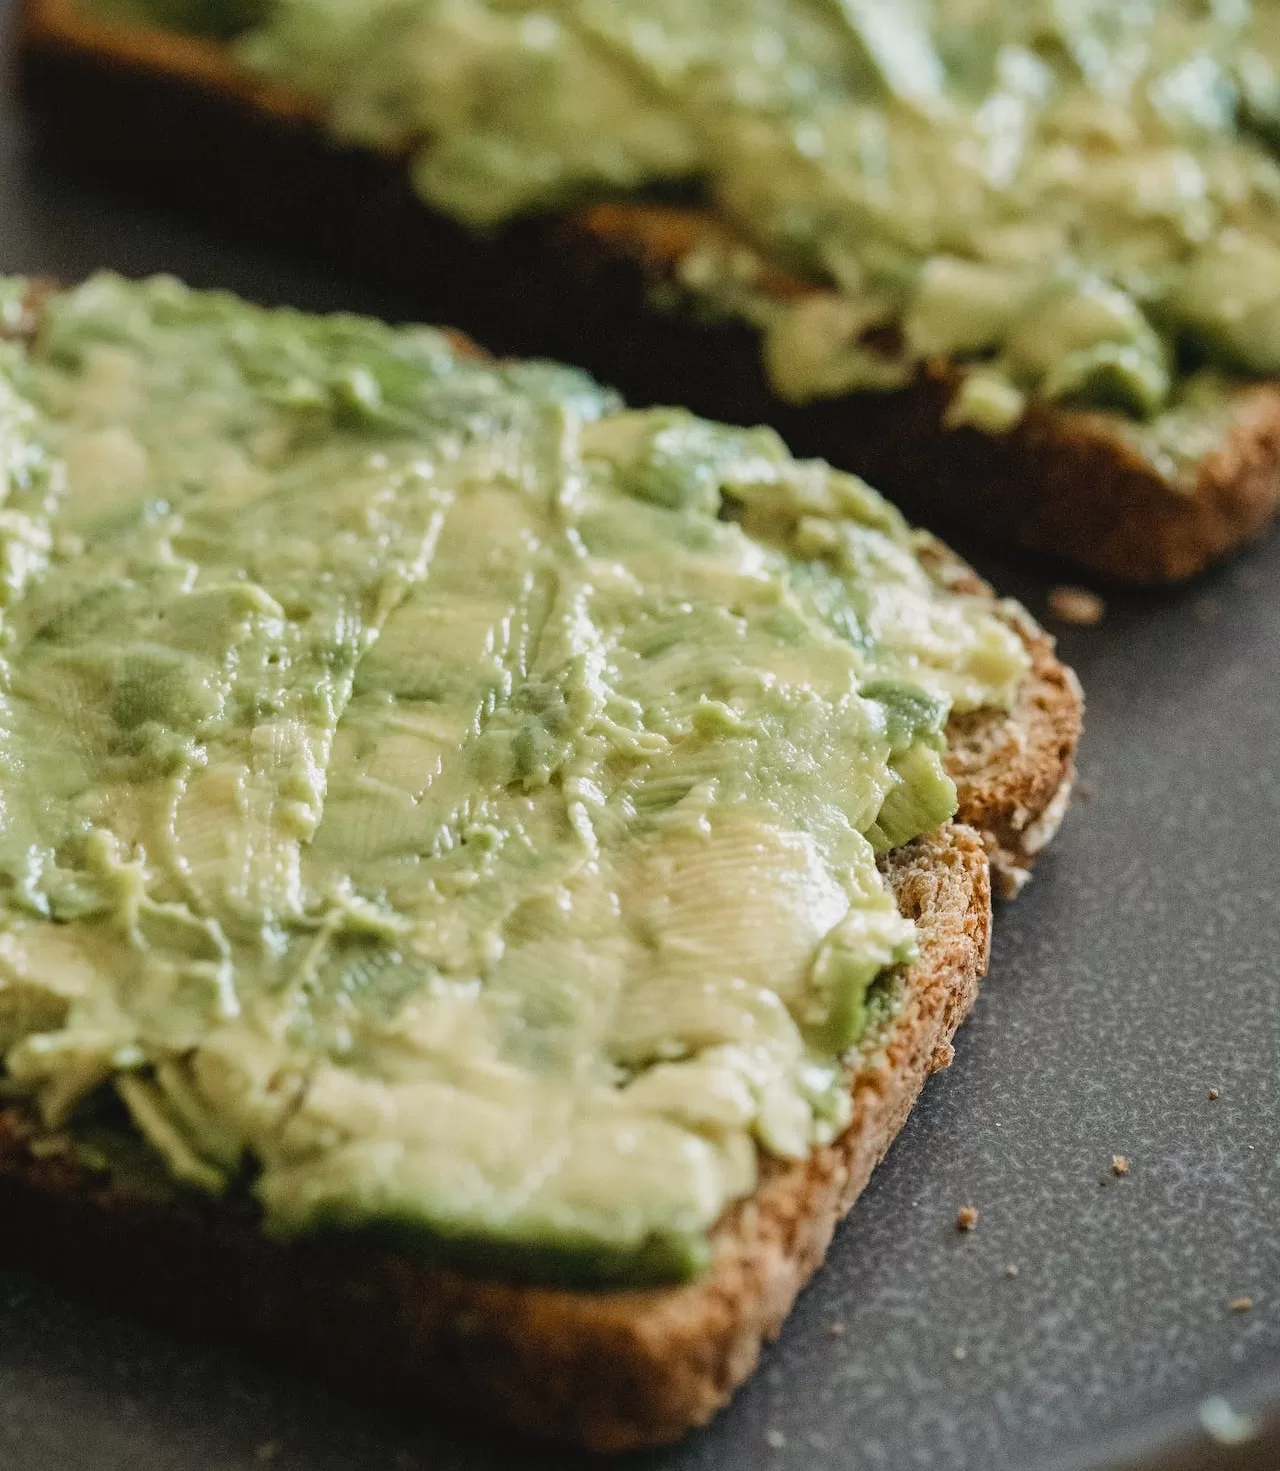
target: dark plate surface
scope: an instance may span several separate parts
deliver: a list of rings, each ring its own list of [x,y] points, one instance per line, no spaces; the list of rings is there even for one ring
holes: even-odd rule
[[[1101,626],[1062,630],[1061,651],[1082,675],[1090,702],[1081,799],[1029,890],[999,914],[991,977],[949,1072],[937,1076],[754,1380],[719,1422],[672,1452],[613,1463],[632,1471],[723,1471],[743,1467],[884,1471],[914,1468],[1280,1467],[1280,596],[1280,537],[1275,537],[1179,595],[1111,597]],[[343,1396],[239,1348],[204,1345],[102,1313],[49,1284],[0,1271],[0,1468],[10,1471],[152,1467],[154,1471],[492,1470],[575,1467],[577,1459]],[[264,300],[404,314],[389,296],[199,232],[117,200],[39,160],[7,103],[0,115],[0,269],[77,277],[103,264],[136,274],[163,269]],[[977,552],[976,565],[1041,615],[1055,574]],[[980,1208],[976,1230],[960,1235],[952,1224],[962,1203]],[[1111,1173],[1114,1153],[1131,1161],[1125,1178]]]

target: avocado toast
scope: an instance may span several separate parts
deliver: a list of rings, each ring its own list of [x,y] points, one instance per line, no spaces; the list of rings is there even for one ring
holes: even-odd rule
[[[300,241],[410,289],[419,305],[506,349],[571,356],[644,402],[677,400],[736,423],[772,422],[795,447],[864,473],[915,514],[1012,539],[1126,582],[1185,579],[1259,530],[1280,500],[1280,410],[1272,358],[1276,244],[1273,41],[1265,13],[1168,1],[1147,11],[947,3],[886,9],[878,4],[780,6],[748,0],[710,18],[701,6],[648,9],[638,25],[628,6],[399,4],[378,9],[291,0],[245,6],[130,0],[26,0],[20,61],[27,99],[59,152],[240,227]]]
[[[545,364],[491,364],[444,333],[257,309],[163,279],[137,285],[102,276],[66,293],[6,282],[7,560],[3,971],[5,1241],[179,1315],[205,1311],[286,1340],[325,1365],[489,1408],[518,1425],[606,1449],[672,1438],[723,1403],[778,1324],[968,1009],[987,960],[990,859],[1012,887],[1062,817],[1079,727],[1079,692],[1044,636],[852,477],[793,459],[769,431],[733,431],[673,410],[629,411],[582,374]]]

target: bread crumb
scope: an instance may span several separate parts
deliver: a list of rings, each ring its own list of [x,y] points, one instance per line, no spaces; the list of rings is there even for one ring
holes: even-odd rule
[[[1244,1295],[1235,1298],[1229,1301],[1228,1306],[1229,1310],[1235,1313],[1244,1313],[1252,1310],[1254,1304],[1253,1300],[1250,1296]]]
[[[1105,604],[1102,598],[1088,589],[1076,586],[1058,585],[1049,590],[1047,602],[1050,615],[1062,622],[1075,625],[1092,626],[1101,622],[1105,614]]]
[[[962,1205],[956,1213],[955,1224],[958,1231],[971,1231],[975,1226],[979,1217],[979,1212],[977,1208],[971,1205]]]
[[[1216,1087],[1211,1087],[1208,1091],[1208,1099],[1211,1101],[1216,1101],[1220,1096],[1220,1090]]]
[[[948,1068],[954,1060],[955,1050],[953,1045],[947,1041],[936,1046],[931,1055],[928,1065],[928,1069],[931,1074]]]
[[[765,1440],[771,1449],[780,1450],[784,1448],[786,1444],[786,1438],[783,1432],[775,1428],[771,1428],[765,1432]]]
[[[1020,1269],[1016,1263],[1008,1263],[1004,1269],[1004,1275],[1009,1278],[1014,1278],[1018,1277]]]
[[[1227,1400],[1219,1396],[1213,1396],[1202,1401],[1199,1407],[1199,1417],[1204,1430],[1217,1443],[1227,1445],[1242,1445],[1255,1437],[1256,1429],[1252,1420],[1234,1409]]]
[[[964,1361],[967,1355],[967,1351],[963,1345],[957,1345],[953,1350],[953,1358],[959,1362]]]
[[[829,1326],[828,1331],[831,1336],[836,1337],[842,1336],[845,1332],[845,1328],[843,1323],[837,1320],[832,1322]]]
[[[1117,1176],[1125,1176],[1129,1171],[1130,1166],[1127,1157],[1119,1154],[1113,1154],[1111,1164],[1113,1173]]]

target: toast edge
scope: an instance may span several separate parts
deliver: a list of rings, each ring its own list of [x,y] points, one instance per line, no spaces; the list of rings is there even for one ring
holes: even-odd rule
[[[947,770],[957,785],[958,820],[975,828],[982,836],[991,865],[993,883],[999,898],[1015,898],[1029,879],[1037,858],[1057,833],[1069,807],[1076,777],[1075,758],[1083,728],[1084,694],[1074,671],[1057,659],[1054,639],[1017,603],[996,601],[996,609],[1023,640],[1031,665],[1008,712],[985,709],[952,716],[947,728]],[[928,537],[920,555],[953,591],[996,599],[992,589],[943,544]]]

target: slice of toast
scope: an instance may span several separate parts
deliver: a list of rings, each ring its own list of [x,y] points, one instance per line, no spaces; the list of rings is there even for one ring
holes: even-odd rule
[[[99,23],[78,14],[73,0],[23,0],[19,62],[25,98],[49,146],[94,173],[193,209],[216,223],[289,244],[395,284],[427,318],[454,321],[499,350],[567,357],[619,386],[633,402],[678,401],[717,419],[775,424],[798,453],[812,453],[859,472],[917,517],[1016,542],[1126,583],[1157,583],[1187,578],[1257,533],[1280,504],[1280,384],[1244,385],[1190,435],[1201,448],[1177,462],[1147,450],[1135,425],[1118,414],[1034,404],[1015,428],[1000,435],[947,425],[947,411],[964,375],[949,363],[929,364],[910,387],[890,393],[856,393],[796,406],[778,400],[766,382],[755,332],[739,324],[705,321],[679,306],[681,265],[724,229],[702,211],[628,202],[599,205],[553,219],[521,222],[493,239],[478,240],[415,199],[400,161],[327,141],[317,109],[305,96],[246,78],[224,46],[149,29]],[[780,272],[767,272],[764,287],[789,296],[812,289]]]
[[[195,1320],[252,1332],[341,1377],[361,1377],[412,1395],[466,1404],[538,1433],[608,1451],[665,1441],[710,1418],[751,1370],[825,1252],[833,1231],[897,1133],[929,1073],[950,1063],[952,1035],[972,1004],[988,958],[992,867],[1013,888],[1061,818],[1070,785],[1082,706],[1075,678],[1054,656],[1051,641],[1019,609],[1000,605],[1031,654],[1031,666],[1010,712],[980,711],[956,718],[949,727],[949,761],[960,795],[960,819],[889,854],[882,864],[902,911],[918,924],[920,956],[891,982],[896,1003],[849,1060],[852,1122],[838,1140],[799,1163],[766,1159],[756,1192],[728,1209],[714,1231],[712,1266],[687,1285],[627,1291],[565,1290],[492,1281],[357,1240],[280,1244],[261,1235],[249,1210],[151,1190],[135,1178],[92,1168],[18,1104],[0,1110],[0,1251],[186,1325]],[[921,554],[944,581],[965,592],[986,590],[940,543],[924,542]],[[29,294],[27,320],[8,324],[9,335],[28,335],[38,323],[41,289]]]

